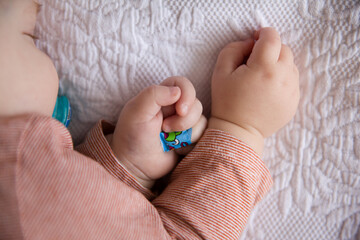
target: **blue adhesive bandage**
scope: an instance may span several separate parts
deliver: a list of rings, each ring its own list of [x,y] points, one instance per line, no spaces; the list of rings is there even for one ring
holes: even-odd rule
[[[55,119],[56,119],[62,123],[63,123],[67,128],[69,124],[71,119],[71,115],[72,115],[70,103],[66,96],[58,96],[56,102],[54,110],[52,117]]]
[[[189,129],[184,131],[174,132],[167,133],[163,132],[160,133],[160,138],[164,152],[167,152],[171,150],[176,149],[187,146],[191,144],[192,128]]]

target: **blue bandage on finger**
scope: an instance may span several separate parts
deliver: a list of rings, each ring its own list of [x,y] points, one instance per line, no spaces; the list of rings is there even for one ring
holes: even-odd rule
[[[160,133],[160,138],[164,152],[167,152],[171,150],[176,149],[183,147],[185,147],[191,144],[192,128],[189,129],[184,131],[174,132],[167,133],[163,132]]]

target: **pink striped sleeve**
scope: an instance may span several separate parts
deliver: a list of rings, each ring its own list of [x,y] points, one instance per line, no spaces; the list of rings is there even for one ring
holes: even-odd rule
[[[122,181],[129,186],[140,192],[148,199],[154,198],[154,194],[148,189],[144,187],[122,166],[115,156],[108,142],[104,136],[108,134],[113,133],[115,127],[109,123],[105,121],[99,121],[93,129],[89,133],[86,138],[84,143],[78,146],[77,146],[76,150],[85,155],[95,160],[99,163],[112,175],[116,178]]]
[[[109,167],[107,162],[101,165],[89,158],[73,150],[71,136],[65,127],[51,118],[33,115],[0,120],[0,213],[0,239],[185,239],[236,239],[240,236],[249,215],[256,202],[261,199],[271,186],[270,174],[261,160],[250,148],[235,138],[218,130],[207,130],[195,149],[178,165],[173,174],[170,183],[161,195],[151,202],[131,184],[131,177],[124,173],[124,178],[130,177],[130,180],[119,181],[119,172],[125,171],[119,166]],[[90,134],[87,141],[87,151],[97,157],[98,162],[112,160],[111,152],[104,136],[107,126],[102,129],[98,125]]]
[[[268,170],[258,155],[248,146],[234,137],[221,131],[208,129],[194,151],[185,158],[178,166],[172,176],[171,183],[161,196],[153,201],[154,206],[158,208],[165,226],[173,237],[180,236],[185,239],[202,237],[206,239],[235,239],[239,237],[255,204],[262,199],[272,185],[272,180]],[[142,186],[122,167],[113,154],[104,135],[113,131],[113,126],[103,121],[97,124],[90,132],[84,144],[78,148],[79,151],[96,160],[115,177],[121,180],[129,186],[139,191],[149,199],[153,198],[151,192]],[[194,232],[188,229],[197,229]]]
[[[185,239],[190,239],[197,237],[208,239],[238,239],[256,202],[260,200],[272,186],[272,180],[269,171],[256,153],[244,143],[230,135],[218,130],[208,129],[196,147],[177,167],[172,176],[170,184],[160,196],[152,202],[159,210],[164,220],[165,226],[172,236],[181,236]],[[193,233],[190,229],[197,229]]]

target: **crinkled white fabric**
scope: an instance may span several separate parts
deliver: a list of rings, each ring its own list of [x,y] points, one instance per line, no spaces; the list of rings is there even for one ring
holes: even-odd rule
[[[198,97],[202,102],[207,115],[210,109],[210,80],[213,67],[220,49],[229,42],[249,37],[253,31],[261,26],[274,26],[281,34],[282,38],[294,51],[295,59],[300,71],[301,101],[296,117],[290,124],[266,141],[265,161],[272,173],[275,184],[268,197],[258,205],[250,218],[242,239],[360,239],[360,28],[360,2],[356,0],[329,1],[325,0],[305,0],[289,1],[283,0],[259,1],[234,0],[220,1],[190,0],[177,1],[165,0],[39,0],[43,5],[37,26],[38,44],[54,61],[61,79],[61,91],[69,97],[73,107],[73,120],[69,129],[78,143],[91,126],[101,117],[115,122],[119,112],[127,101],[145,87],[159,83],[167,77],[175,75],[187,76],[196,87]]]

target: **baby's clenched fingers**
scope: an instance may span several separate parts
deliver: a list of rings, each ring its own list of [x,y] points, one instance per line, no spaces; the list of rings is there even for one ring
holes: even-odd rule
[[[174,87],[160,86],[154,85],[145,89],[141,92],[135,97],[126,104],[125,109],[129,114],[129,117],[134,121],[140,122],[149,120],[158,114],[161,109],[161,107],[170,105],[175,103],[180,98],[181,92],[180,87]]]
[[[259,31],[258,39],[255,44],[251,54],[247,62],[247,66],[255,65],[259,65],[261,66],[274,64],[278,62],[279,57],[282,45],[279,33],[273,28],[264,28]]]
[[[190,80],[184,77],[178,76],[174,76],[176,77],[170,77],[165,80],[161,83],[161,85],[166,86],[175,86],[179,87],[181,91],[181,95],[179,100],[177,101],[175,106],[176,110],[177,111],[175,112],[181,116],[185,116],[188,112],[189,110],[192,106],[196,98],[196,92],[194,87]]]
[[[189,110],[187,115],[185,116],[174,115],[169,117],[165,119],[163,123],[162,130],[166,132],[179,131],[183,131],[188,129],[194,126],[198,121],[202,113],[203,108],[201,103],[197,98]]]
[[[222,79],[229,75],[239,67],[250,54],[252,49],[254,45],[254,39],[247,39],[249,40],[234,42],[230,43],[223,48],[220,53],[217,60],[215,68],[214,73],[216,79]]]

